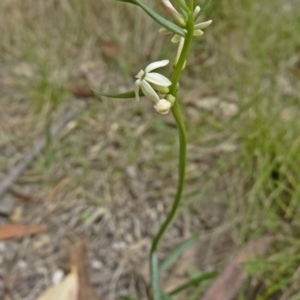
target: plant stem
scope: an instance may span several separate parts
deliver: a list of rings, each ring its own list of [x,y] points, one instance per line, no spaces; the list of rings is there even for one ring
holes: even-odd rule
[[[172,78],[172,84],[170,88],[170,93],[176,97],[176,100],[172,108],[172,112],[178,128],[180,145],[179,150],[179,174],[177,190],[174,202],[171,209],[162,225],[153,240],[150,255],[156,252],[158,244],[165,231],[172,221],[174,217],[179,206],[183,189],[184,181],[185,177],[186,159],[186,149],[187,143],[186,132],[184,123],[179,106],[177,92],[177,87],[178,81],[187,57],[192,40],[193,36],[193,20],[191,14],[188,21],[188,30],[184,45],[179,59],[174,71]]]
[[[176,99],[176,100],[172,108],[172,112],[178,128],[180,146],[179,147],[179,175],[176,195],[171,209],[162,225],[161,226],[157,234],[153,239],[150,254],[150,261],[153,261],[153,257],[156,257],[156,253],[158,245],[163,235],[174,218],[179,207],[183,189],[185,177],[186,161],[186,153],[187,141],[185,125],[182,117],[178,101],[177,88],[178,82],[182,71],[185,64],[190,47],[193,37],[194,26],[193,15],[193,0],[189,0],[189,5],[190,11],[188,15],[187,32],[185,39],[183,48],[176,66],[171,79],[172,83],[170,88],[170,92]],[[160,294],[153,290],[157,288],[157,280],[159,283],[159,278],[155,278],[156,283],[153,280],[153,273],[156,273],[153,269],[151,263],[150,267],[151,271],[152,284],[152,288],[154,296],[154,300],[160,300]]]

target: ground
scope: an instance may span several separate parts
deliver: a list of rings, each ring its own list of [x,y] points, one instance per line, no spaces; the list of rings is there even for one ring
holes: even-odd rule
[[[9,299],[35,299],[53,280],[60,270],[66,271],[67,243],[83,236],[87,239],[88,250],[87,261],[93,286],[107,299],[114,300],[121,293],[141,297],[145,296],[145,284],[148,280],[147,259],[151,240],[170,207],[176,189],[178,144],[176,127],[171,115],[161,116],[156,114],[150,101],[144,99],[139,103],[129,100],[90,97],[90,86],[108,91],[125,91],[133,87],[134,75],[151,61],[174,57],[175,50],[166,37],[157,35],[158,26],[138,9],[122,3],[90,0],[80,4],[76,1],[46,2],[3,0],[0,5],[0,89],[1,93],[0,130],[0,180],[4,179],[10,169],[25,156],[27,150],[36,149],[36,141],[42,136],[48,136],[46,146],[28,166],[22,175],[0,201],[0,224],[24,223],[45,224],[48,230],[34,236],[0,241],[0,292]],[[176,220],[168,231],[160,248],[160,259],[164,258],[177,244],[194,233],[200,233],[199,242],[171,273],[175,280],[164,279],[168,288],[192,266],[203,272],[222,269],[234,255],[250,241],[265,234],[272,234],[276,239],[268,257],[249,262],[245,267],[251,276],[237,299],[300,299],[297,285],[299,258],[299,176],[299,115],[300,41],[300,7],[293,1],[268,0],[263,4],[252,1],[212,1],[204,16],[214,20],[201,39],[195,41],[180,87],[180,98],[188,134],[188,166],[182,207]],[[55,137],[50,138],[48,129],[71,110],[73,117]],[[191,299],[198,299],[207,286],[202,286]],[[4,203],[14,203],[9,207],[4,207]]]

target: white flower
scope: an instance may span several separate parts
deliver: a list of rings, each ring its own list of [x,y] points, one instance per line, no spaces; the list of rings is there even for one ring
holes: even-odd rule
[[[167,114],[169,111],[172,105],[169,101],[165,99],[162,99],[158,101],[154,106],[155,109],[158,113],[163,114]]]
[[[174,43],[178,43],[179,41],[179,44],[175,61],[175,66],[177,63],[179,58],[183,47],[184,42],[185,38],[180,36],[176,34],[172,37],[171,41]],[[208,21],[199,23],[195,25],[194,26],[194,30],[193,35],[196,36],[200,36],[204,34],[205,33],[201,30],[209,26],[212,22],[212,20],[210,20]],[[194,21],[195,22],[199,21],[197,17],[201,9],[200,6],[196,6],[196,7],[193,13]],[[162,34],[171,34],[172,32],[165,28],[162,28],[158,31]]]
[[[145,70],[141,70],[136,76],[137,79],[135,83],[135,92],[136,100],[139,101],[139,90],[141,89],[145,96],[156,103],[160,101],[159,97],[155,90],[159,91],[159,92],[167,94],[169,89],[167,88],[172,84],[169,79],[162,75],[158,73],[150,72],[158,68],[165,66],[169,63],[169,60],[163,60],[161,61],[153,62],[146,67]]]

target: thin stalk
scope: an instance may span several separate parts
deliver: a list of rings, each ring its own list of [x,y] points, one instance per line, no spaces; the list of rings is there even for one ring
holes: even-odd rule
[[[179,79],[185,63],[190,47],[193,37],[194,24],[193,17],[193,0],[189,0],[189,5],[190,11],[188,15],[187,33],[182,51],[179,59],[175,68],[171,79],[172,83],[170,88],[170,92],[176,99],[176,100],[172,108],[172,112],[177,125],[179,136],[179,168],[178,170],[179,174],[178,181],[177,190],[174,201],[172,207],[165,220],[161,226],[157,234],[153,239],[150,254],[150,261],[153,261],[153,257],[156,257],[156,253],[158,245],[163,235],[174,218],[179,207],[183,189],[184,185],[186,164],[186,153],[187,141],[185,125],[182,117],[178,101],[177,88]],[[156,278],[154,283],[152,279],[152,290],[157,289],[157,281],[160,278]],[[160,294],[156,294],[154,290],[154,300],[160,300]],[[156,271],[152,269],[152,263],[150,267],[151,273],[151,278],[153,278],[153,274]]]
[[[172,78],[171,77],[172,84],[170,88],[170,93],[176,97],[176,100],[172,108],[172,112],[178,128],[180,145],[179,150],[179,174],[177,190],[174,201],[172,207],[165,220],[161,226],[157,234],[154,238],[152,244],[150,255],[156,252],[158,244],[161,238],[172,221],[174,217],[179,206],[183,189],[184,181],[185,177],[186,159],[186,149],[187,143],[186,132],[184,123],[179,106],[177,92],[177,84],[189,51],[193,36],[193,21],[192,16],[190,14],[188,24],[188,30],[184,45],[179,59],[174,71]]]

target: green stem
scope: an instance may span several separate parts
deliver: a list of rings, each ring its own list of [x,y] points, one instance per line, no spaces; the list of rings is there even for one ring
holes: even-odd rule
[[[172,77],[172,84],[170,88],[170,93],[176,97],[176,100],[172,108],[172,112],[178,128],[179,134],[179,140],[180,144],[179,151],[179,174],[177,190],[174,202],[170,211],[153,240],[151,250],[151,256],[157,249],[158,244],[161,238],[169,225],[173,219],[179,206],[183,188],[185,176],[186,158],[186,149],[187,143],[185,126],[184,123],[179,106],[177,92],[177,84],[189,51],[193,36],[193,25],[192,15],[190,15],[188,23],[188,31],[182,51]]]
[[[177,90],[178,82],[186,60],[191,44],[193,37],[194,26],[193,17],[193,0],[190,0],[189,3],[190,12],[188,16],[187,33],[182,51],[179,59],[175,68],[171,79],[172,83],[170,88],[170,92],[176,99],[176,100],[172,108],[172,112],[178,128],[180,145],[179,148],[179,174],[177,190],[174,201],[172,207],[165,220],[161,226],[157,234],[153,239],[150,254],[150,261],[152,261],[154,256],[156,256],[157,247],[163,235],[174,218],[179,207],[183,189],[185,177],[186,161],[186,154],[187,140],[185,127],[183,119],[181,113],[178,101]],[[154,282],[152,282],[152,288],[157,288]],[[155,271],[151,266],[151,275]],[[160,297],[154,297],[154,300],[160,300]]]

